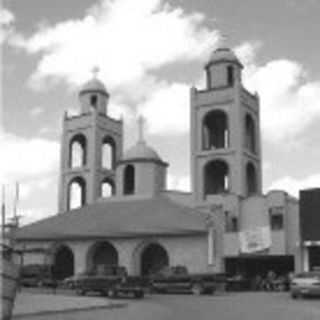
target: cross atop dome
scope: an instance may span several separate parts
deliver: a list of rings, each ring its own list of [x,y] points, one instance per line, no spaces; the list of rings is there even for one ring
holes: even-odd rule
[[[94,79],[97,79],[98,75],[100,71],[100,69],[96,64],[92,69],[91,71]]]
[[[138,126],[138,142],[144,142],[144,128],[146,120],[145,119],[142,115],[140,115],[137,120]]]

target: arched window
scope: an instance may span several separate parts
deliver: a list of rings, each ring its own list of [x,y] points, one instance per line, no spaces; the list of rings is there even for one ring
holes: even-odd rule
[[[102,181],[101,186],[101,197],[106,198],[111,196],[114,195],[114,184],[110,179],[106,178]]]
[[[234,84],[234,70],[233,66],[228,66],[227,69],[227,80],[228,86],[233,86]]]
[[[72,168],[81,167],[85,165],[86,163],[87,150],[85,149],[87,148],[86,144],[86,137],[82,134],[77,134],[72,138],[70,142],[69,155],[70,155],[69,162],[69,166]]]
[[[210,112],[204,117],[203,124],[203,150],[209,150],[213,148],[217,149],[220,148],[229,148],[229,137],[228,122],[227,115],[223,111],[219,110],[215,110]]]
[[[248,195],[254,194],[257,193],[257,178],[255,166],[254,166],[251,162],[247,164],[246,169],[247,190]]]
[[[204,171],[204,189],[205,195],[216,194],[222,193],[228,191],[230,186],[229,175],[229,169],[227,163],[223,161],[219,160],[215,160],[210,162],[205,166]]]
[[[247,149],[254,153],[256,152],[256,148],[255,133],[255,124],[253,118],[252,119],[251,115],[247,114],[245,118],[245,145]]]
[[[68,197],[68,208],[69,210],[77,208],[83,206],[86,202],[86,184],[85,180],[81,177],[77,177],[73,179],[72,179],[69,184]]]
[[[135,184],[135,170],[133,165],[127,165],[124,170],[124,172],[123,191],[124,195],[129,195],[134,194]]]
[[[116,148],[115,147],[115,143],[113,138],[109,136],[105,136],[102,142],[102,160],[101,158],[102,167],[106,169],[114,169],[115,167],[116,156],[115,155]]]

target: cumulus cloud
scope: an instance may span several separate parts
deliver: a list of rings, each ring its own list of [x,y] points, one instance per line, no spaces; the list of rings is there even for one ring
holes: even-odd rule
[[[252,91],[256,91],[259,93],[261,102],[261,121],[264,137],[268,141],[279,143],[287,142],[293,139],[300,134],[313,122],[320,119],[320,81],[313,81],[308,78],[307,72],[301,64],[295,61],[284,59],[279,59],[270,61],[263,65],[256,62],[258,45],[246,43],[240,48],[239,52],[243,54],[245,66],[244,73],[244,84]]]
[[[298,179],[300,178],[295,178],[290,176],[286,176],[277,180],[270,185],[269,190],[284,190],[288,192],[290,194],[296,197],[300,196],[299,195],[299,191],[303,189],[310,188],[316,188],[320,187],[320,174],[315,174],[304,178]]]
[[[189,129],[189,86],[181,83],[174,83],[172,84],[164,84],[152,93],[144,103],[140,105],[138,113],[139,112],[146,118],[150,134],[156,134],[165,135],[186,133]]]
[[[4,8],[0,8],[0,44],[2,44],[8,37],[13,30],[13,24],[15,20],[14,14],[10,11],[9,10]]]
[[[59,157],[59,142],[38,138],[29,139],[18,137],[12,134],[2,133],[0,136],[0,147],[1,151],[0,164],[0,180],[4,183],[9,183],[13,181],[29,179],[45,174],[56,171]]]
[[[140,0],[136,2],[129,0],[101,0],[98,4],[88,10],[86,16],[82,19],[65,21],[52,26],[41,27],[35,34],[28,38],[20,36],[15,39],[15,45],[23,48],[31,54],[41,53],[41,57],[36,70],[33,74],[31,80],[35,86],[47,81],[65,80],[70,84],[80,84],[88,78],[88,72],[95,64],[101,68],[101,77],[111,89],[126,85],[140,80],[149,72],[156,70],[160,67],[178,61],[192,61],[201,59],[218,40],[220,36],[216,30],[211,30],[205,26],[205,15],[198,13],[186,13],[182,8],[170,6],[166,1],[158,0]]]
[[[188,175],[182,176],[178,176],[169,174],[168,177],[167,182],[167,186],[169,190],[176,190],[190,192],[191,190],[191,180],[189,176]]]

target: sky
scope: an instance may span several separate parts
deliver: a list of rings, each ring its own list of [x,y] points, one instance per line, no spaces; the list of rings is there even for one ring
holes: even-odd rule
[[[212,51],[220,46],[228,46],[234,50],[244,65],[243,81],[248,90],[260,94],[263,164],[263,192],[273,189],[282,189],[297,197],[301,188],[320,187],[320,125],[320,99],[319,28],[320,1],[316,0],[151,0],[54,0],[3,1],[0,11],[1,73],[0,154],[0,183],[6,185],[7,212],[11,215],[15,181],[20,181],[19,209],[24,224],[56,213],[59,166],[60,138],[63,113],[75,114],[80,111],[77,94],[82,84],[91,78],[94,65],[100,68],[99,78],[105,83],[111,96],[108,111],[111,116],[124,119],[125,149],[136,142],[137,134],[136,117],[141,114],[146,118],[146,140],[170,165],[168,173],[168,185],[169,189],[190,190],[189,131],[189,91],[192,86],[204,88],[204,65]]]

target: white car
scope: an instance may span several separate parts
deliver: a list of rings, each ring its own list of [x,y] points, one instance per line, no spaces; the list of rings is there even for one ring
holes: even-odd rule
[[[294,298],[301,298],[305,296],[319,296],[320,298],[320,271],[312,271],[310,272],[305,272],[295,275],[291,281],[290,287],[291,293],[291,297]]]

